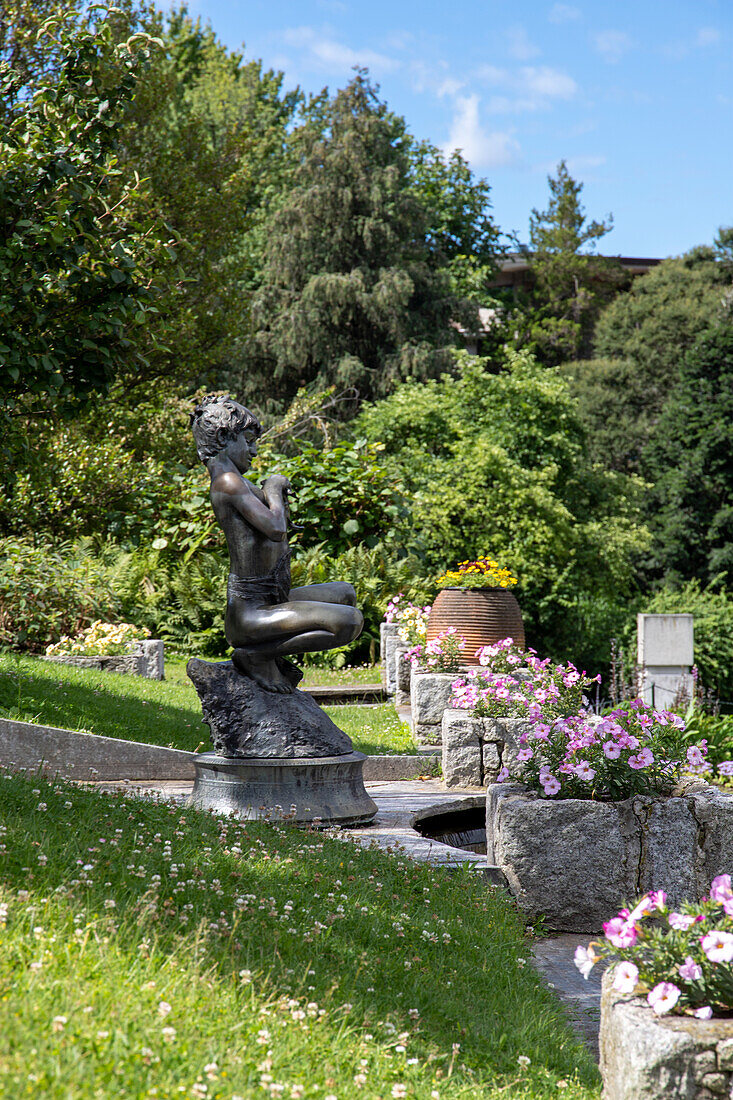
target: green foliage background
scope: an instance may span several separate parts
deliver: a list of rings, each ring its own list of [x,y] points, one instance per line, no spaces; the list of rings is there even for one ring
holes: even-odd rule
[[[230,392],[251,405],[265,427],[254,479],[279,471],[291,478],[295,584],[340,577],[353,582],[366,615],[365,636],[340,660],[368,658],[388,599],[400,590],[422,603],[434,597],[434,575],[466,557],[488,553],[518,573],[530,644],[598,672],[609,663],[611,639],[628,637],[636,611],[657,599],[698,607],[702,674],[714,692],[732,691],[714,647],[727,654],[733,502],[733,231],[721,228],[714,242],[662,262],[633,283],[617,261],[593,255],[612,219],[588,219],[565,161],[550,178],[547,209],[531,211],[527,282],[514,296],[494,286],[497,265],[519,242],[502,234],[492,215],[490,187],[457,152],[447,159],[431,142],[414,137],[361,70],[343,89],[310,97],[242,53],[226,49],[211,28],[179,8],[164,14],[144,0],[125,0],[112,12],[83,8],[74,0],[8,0],[9,20],[0,25],[0,213],[0,398],[3,414],[0,514],[0,642],[37,649],[100,615],[125,616],[183,649],[221,653],[226,548],[209,506],[207,473],[196,460],[188,427],[188,410],[206,391]],[[490,309],[480,359],[458,349],[478,331],[478,307]]]

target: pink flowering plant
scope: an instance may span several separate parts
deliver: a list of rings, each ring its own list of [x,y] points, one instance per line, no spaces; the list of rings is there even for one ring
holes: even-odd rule
[[[419,667],[430,672],[454,673],[460,669],[462,651],[465,644],[463,637],[459,635],[454,627],[450,627],[434,639],[414,646],[404,654],[405,660],[409,660],[414,667]]]
[[[641,700],[635,700],[625,709],[616,709],[603,718],[583,713],[549,720],[544,716],[530,715],[531,728],[519,736],[518,766],[513,775],[504,767],[497,780],[501,782],[511,777],[548,797],[570,798],[604,801],[618,801],[640,794],[669,794],[684,772],[689,772],[705,761],[705,743],[685,749],[683,738],[684,722],[678,715],[646,707]]]
[[[533,649],[523,652],[513,645],[505,646],[506,640],[497,647],[485,647],[477,653],[483,667],[470,670],[465,677],[455,680],[451,701],[453,708],[471,710],[473,717],[511,717],[537,719],[545,722],[577,713],[585,707],[584,690],[598,678],[590,678],[571,664],[553,666],[549,658],[540,661]],[[499,648],[497,653],[486,651]]]
[[[733,1012],[733,890],[729,873],[713,879],[709,895],[696,904],[683,903],[678,910],[670,910],[665,891],[653,891],[643,896],[631,910],[625,908],[604,924],[605,940],[576,948],[575,963],[586,978],[596,963],[607,958],[615,962],[613,987],[617,992],[643,996],[656,1015],[685,1014],[704,1019]]]

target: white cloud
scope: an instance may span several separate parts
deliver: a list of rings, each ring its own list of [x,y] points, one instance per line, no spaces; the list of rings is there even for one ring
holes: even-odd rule
[[[455,149],[460,149],[465,158],[475,167],[488,168],[506,167],[517,162],[520,151],[519,145],[510,133],[487,130],[482,126],[479,115],[479,97],[473,94],[465,97],[458,97],[456,101],[456,112],[454,116],[448,141],[444,147],[445,154],[449,155]]]
[[[541,52],[530,40],[524,27],[520,25],[517,25],[508,29],[506,33],[509,42],[508,49],[511,56],[521,61],[525,61],[530,60]]]
[[[464,87],[464,82],[451,78],[447,78],[438,86],[436,94],[440,99],[446,96],[453,97]]]
[[[283,37],[285,43],[304,52],[305,56],[302,60],[313,67],[328,72],[336,70],[347,71],[356,66],[368,68],[373,71],[384,72],[394,70],[400,63],[386,55],[367,49],[355,50],[324,33],[319,33],[313,27],[303,26],[284,30]]]
[[[514,114],[537,111],[547,108],[553,100],[572,98],[579,89],[574,79],[566,73],[547,66],[524,66],[514,72],[489,66],[483,66],[473,75],[485,83],[503,89],[502,93],[493,95],[488,101],[487,110],[491,113],[510,113]]]
[[[717,44],[721,38],[721,34],[718,29],[711,27],[704,27],[699,30],[696,37],[696,45],[700,47],[705,47]]]
[[[634,42],[626,32],[614,30],[607,30],[593,35],[593,42],[596,49],[609,63],[617,63],[623,55],[633,48]]]
[[[546,66],[539,67],[523,67],[520,76],[522,83],[530,92],[539,97],[569,99],[577,92],[577,85],[573,78],[566,74]]]
[[[548,16],[549,21],[556,23],[565,23],[578,20],[582,17],[582,12],[577,8],[564,3],[555,3]]]
[[[475,75],[480,79],[489,83],[496,84],[505,83],[509,76],[506,70],[490,65],[486,64],[479,67],[476,71]]]

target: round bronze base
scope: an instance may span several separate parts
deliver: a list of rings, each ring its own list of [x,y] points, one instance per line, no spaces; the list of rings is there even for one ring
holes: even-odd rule
[[[376,816],[377,806],[365,790],[362,773],[365,754],[352,752],[341,756],[318,758],[261,758],[223,757],[210,752],[194,756],[196,775],[191,801],[197,807],[235,815],[244,819],[286,819],[298,824],[313,823],[325,825],[366,825]]]

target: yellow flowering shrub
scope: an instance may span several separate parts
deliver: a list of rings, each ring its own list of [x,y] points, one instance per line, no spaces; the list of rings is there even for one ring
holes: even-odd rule
[[[448,570],[435,581],[441,587],[459,587],[463,588],[490,587],[510,588],[517,584],[517,580],[508,569],[499,566],[497,562],[486,557],[481,557],[474,561],[466,561],[459,563],[455,570]]]
[[[129,654],[134,652],[138,642],[150,636],[150,630],[127,623],[107,623],[97,619],[75,639],[64,635],[58,643],[49,645],[46,649],[46,656],[88,656]]]

